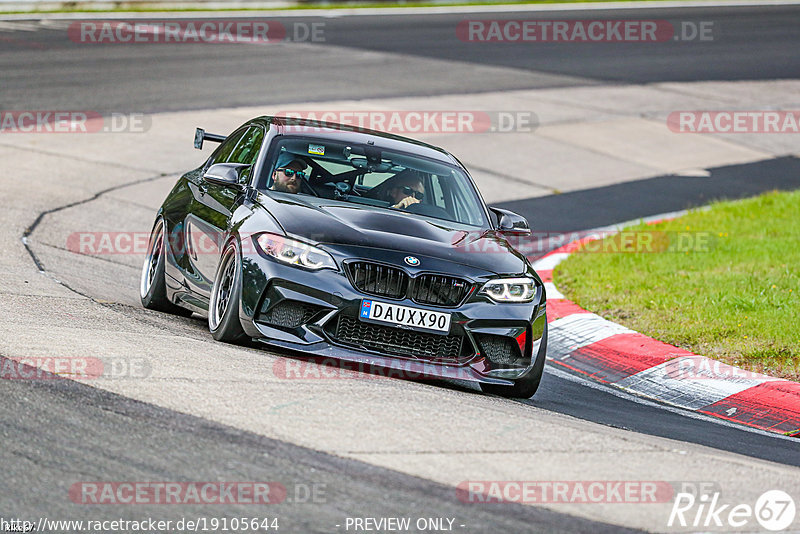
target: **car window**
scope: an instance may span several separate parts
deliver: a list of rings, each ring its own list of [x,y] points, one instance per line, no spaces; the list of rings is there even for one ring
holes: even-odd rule
[[[303,137],[279,139],[270,153],[270,159],[264,167],[259,187],[288,194],[310,195],[332,200],[394,210],[474,226],[486,226],[487,221],[483,204],[468,176],[458,167],[412,154],[385,150],[373,145],[360,145]],[[286,193],[284,183],[274,184],[272,170],[291,163],[303,165],[302,185],[297,192]]]
[[[240,140],[247,130],[244,128],[238,130],[226,138],[226,139],[212,155],[207,166],[219,163],[224,163],[228,161],[228,159]]]
[[[259,126],[251,126],[243,135],[227,160],[228,163],[238,163],[242,164],[253,165],[259,153],[264,136],[264,130]],[[245,184],[249,182],[250,176],[250,170],[240,173],[240,183]]]
[[[231,154],[228,160],[229,163],[254,164],[259,152],[264,136],[264,129],[258,126],[253,126],[248,129]]]

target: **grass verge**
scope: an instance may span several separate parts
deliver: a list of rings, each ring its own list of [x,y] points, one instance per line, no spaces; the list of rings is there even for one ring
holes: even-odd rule
[[[554,272],[554,281],[564,296],[590,311],[661,341],[749,370],[798,381],[800,376],[800,191],[786,193],[773,192],[742,201],[714,203],[709,210],[694,211],[677,219],[653,225],[641,224],[627,229],[619,235],[587,246],[560,264]]]

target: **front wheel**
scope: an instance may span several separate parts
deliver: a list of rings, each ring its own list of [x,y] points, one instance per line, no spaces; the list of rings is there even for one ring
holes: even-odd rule
[[[497,395],[502,397],[527,399],[532,397],[538,389],[542,377],[543,369],[533,369],[530,373],[522,378],[515,381],[514,386],[507,386],[503,385],[482,383],[480,384],[481,390],[485,393]]]
[[[538,390],[543,374],[546,357],[547,343],[547,328],[545,328],[542,340],[542,344],[539,348],[537,355],[537,360],[533,367],[527,375],[515,381],[514,385],[509,386],[494,384],[480,384],[481,390],[485,393],[492,394],[508,398],[518,398],[527,399],[532,397]]]
[[[212,289],[209,305],[208,322],[210,331],[215,340],[231,343],[238,342],[246,338],[238,315],[241,293],[241,261],[236,241],[232,239],[224,249],[217,270]]]
[[[164,220],[159,217],[151,233],[147,251],[142,269],[140,284],[140,297],[142,304],[145,308],[187,317],[193,313],[176,305],[169,300],[166,294],[165,271],[166,252]]]

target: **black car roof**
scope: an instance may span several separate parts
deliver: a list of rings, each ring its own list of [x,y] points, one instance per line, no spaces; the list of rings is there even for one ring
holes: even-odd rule
[[[367,144],[371,142],[384,149],[410,152],[442,162],[462,167],[459,161],[452,155],[442,148],[409,138],[359,127],[299,118],[267,116],[261,116],[249,121],[263,124],[265,127],[275,129],[281,134],[285,133],[294,134],[292,131],[286,132],[284,127],[301,126],[314,129],[306,134],[316,138],[350,142],[356,144]],[[304,132],[296,132],[300,135]]]

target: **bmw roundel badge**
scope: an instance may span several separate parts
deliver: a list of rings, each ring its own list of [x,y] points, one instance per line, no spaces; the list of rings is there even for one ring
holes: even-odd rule
[[[411,266],[417,266],[420,264],[420,260],[417,258],[413,256],[406,256],[404,259],[405,263],[406,263]]]

